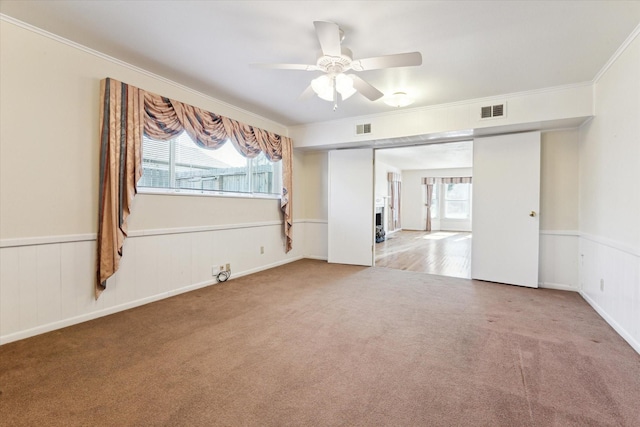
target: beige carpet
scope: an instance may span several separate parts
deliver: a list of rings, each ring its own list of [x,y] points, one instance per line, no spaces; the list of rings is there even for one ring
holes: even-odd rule
[[[335,265],[319,261],[304,260],[107,317],[0,347],[0,425],[121,426],[129,425],[206,426],[548,426],[640,426],[640,357],[576,293],[531,289],[385,269]]]

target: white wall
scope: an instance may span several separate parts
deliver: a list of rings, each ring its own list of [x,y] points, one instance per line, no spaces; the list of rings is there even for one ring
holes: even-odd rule
[[[579,291],[578,273],[578,250],[579,238],[578,215],[578,196],[579,192],[578,173],[578,129],[570,129],[541,133],[540,216],[539,285],[543,287]]]
[[[388,174],[389,172],[401,174],[401,170],[395,167],[381,161],[375,159],[375,172],[374,185],[375,197],[389,197]]]
[[[334,149],[345,145],[389,138],[408,137],[419,135],[430,135],[436,137],[459,137],[464,135],[471,136],[468,131],[475,130],[475,136],[494,132],[495,128],[502,126],[504,131],[515,132],[535,129],[544,122],[588,117],[592,115],[592,89],[590,83],[520,93],[509,94],[478,100],[468,100],[455,103],[425,107],[404,109],[373,116],[364,116],[297,126],[289,128],[289,134],[300,147],[326,147],[329,140]],[[505,118],[486,120],[480,119],[480,107],[492,104],[506,102],[507,114]],[[371,123],[372,133],[358,136],[355,131],[356,124]]]
[[[295,188],[296,196],[302,204],[303,211],[297,216],[304,218],[299,221],[304,222],[304,256],[308,258],[327,260],[328,250],[327,242],[328,194],[328,151],[302,151],[296,150],[296,155],[301,159],[295,169],[303,175],[301,181]]]
[[[322,192],[307,197],[308,187],[315,186],[305,178],[305,167],[309,167],[315,178],[315,171],[322,170],[322,157],[295,152],[293,193],[294,234],[293,251],[285,255],[279,200],[138,194],[129,220],[130,236],[125,243],[121,269],[109,280],[107,289],[96,302],[93,295],[96,247],[99,144],[98,135],[99,91],[100,80],[109,77],[281,134],[288,130],[283,126],[213,99],[154,75],[34,29],[3,19],[0,23],[0,245],[0,344],[97,317],[213,283],[211,266],[231,263],[233,278],[310,255],[320,257],[326,252],[326,239],[306,239],[306,229],[315,238],[326,228],[326,214],[322,212]]]
[[[580,247],[580,274],[581,294],[640,354],[640,131],[640,27],[638,27],[629,42],[619,50],[619,55],[595,83],[595,118],[580,128],[579,143],[579,171],[580,191],[579,195]]]

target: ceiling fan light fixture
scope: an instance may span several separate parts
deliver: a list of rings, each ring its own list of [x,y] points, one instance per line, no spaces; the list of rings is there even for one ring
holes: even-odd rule
[[[356,90],[353,86],[353,80],[347,75],[341,73],[341,74],[336,75],[335,79],[336,85],[336,89],[341,95],[342,100],[345,100],[354,94]]]
[[[414,99],[405,92],[396,92],[390,96],[386,97],[384,101],[387,105],[398,108],[403,107],[410,105],[414,102]]]
[[[353,86],[353,80],[348,76],[342,73],[341,73],[334,76],[332,76],[325,74],[311,81],[311,86],[314,92],[322,99],[330,102],[334,101],[333,96],[334,91],[332,86],[335,84],[336,91],[341,94],[341,99],[344,100],[355,94],[356,90]]]
[[[328,101],[333,101],[333,89],[331,79],[328,75],[325,74],[311,81],[311,86],[314,92],[322,99]]]

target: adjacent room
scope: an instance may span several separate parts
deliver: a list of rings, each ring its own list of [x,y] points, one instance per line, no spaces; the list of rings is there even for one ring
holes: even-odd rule
[[[427,144],[377,150],[375,154],[376,164],[375,199],[376,231],[375,266],[471,279],[472,185],[473,140],[435,144]],[[399,213],[390,210],[393,181],[389,182],[389,174],[400,174],[400,194],[396,202]]]
[[[634,1],[163,1],[0,0],[0,426],[69,425],[300,426],[452,426],[640,426],[640,71],[640,2]]]

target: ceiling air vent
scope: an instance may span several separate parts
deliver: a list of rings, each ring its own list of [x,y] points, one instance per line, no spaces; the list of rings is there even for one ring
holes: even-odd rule
[[[498,118],[507,116],[506,115],[505,103],[489,106],[485,106],[481,107],[481,119]]]
[[[370,134],[371,132],[371,125],[370,123],[368,124],[360,124],[356,125],[356,135]]]

